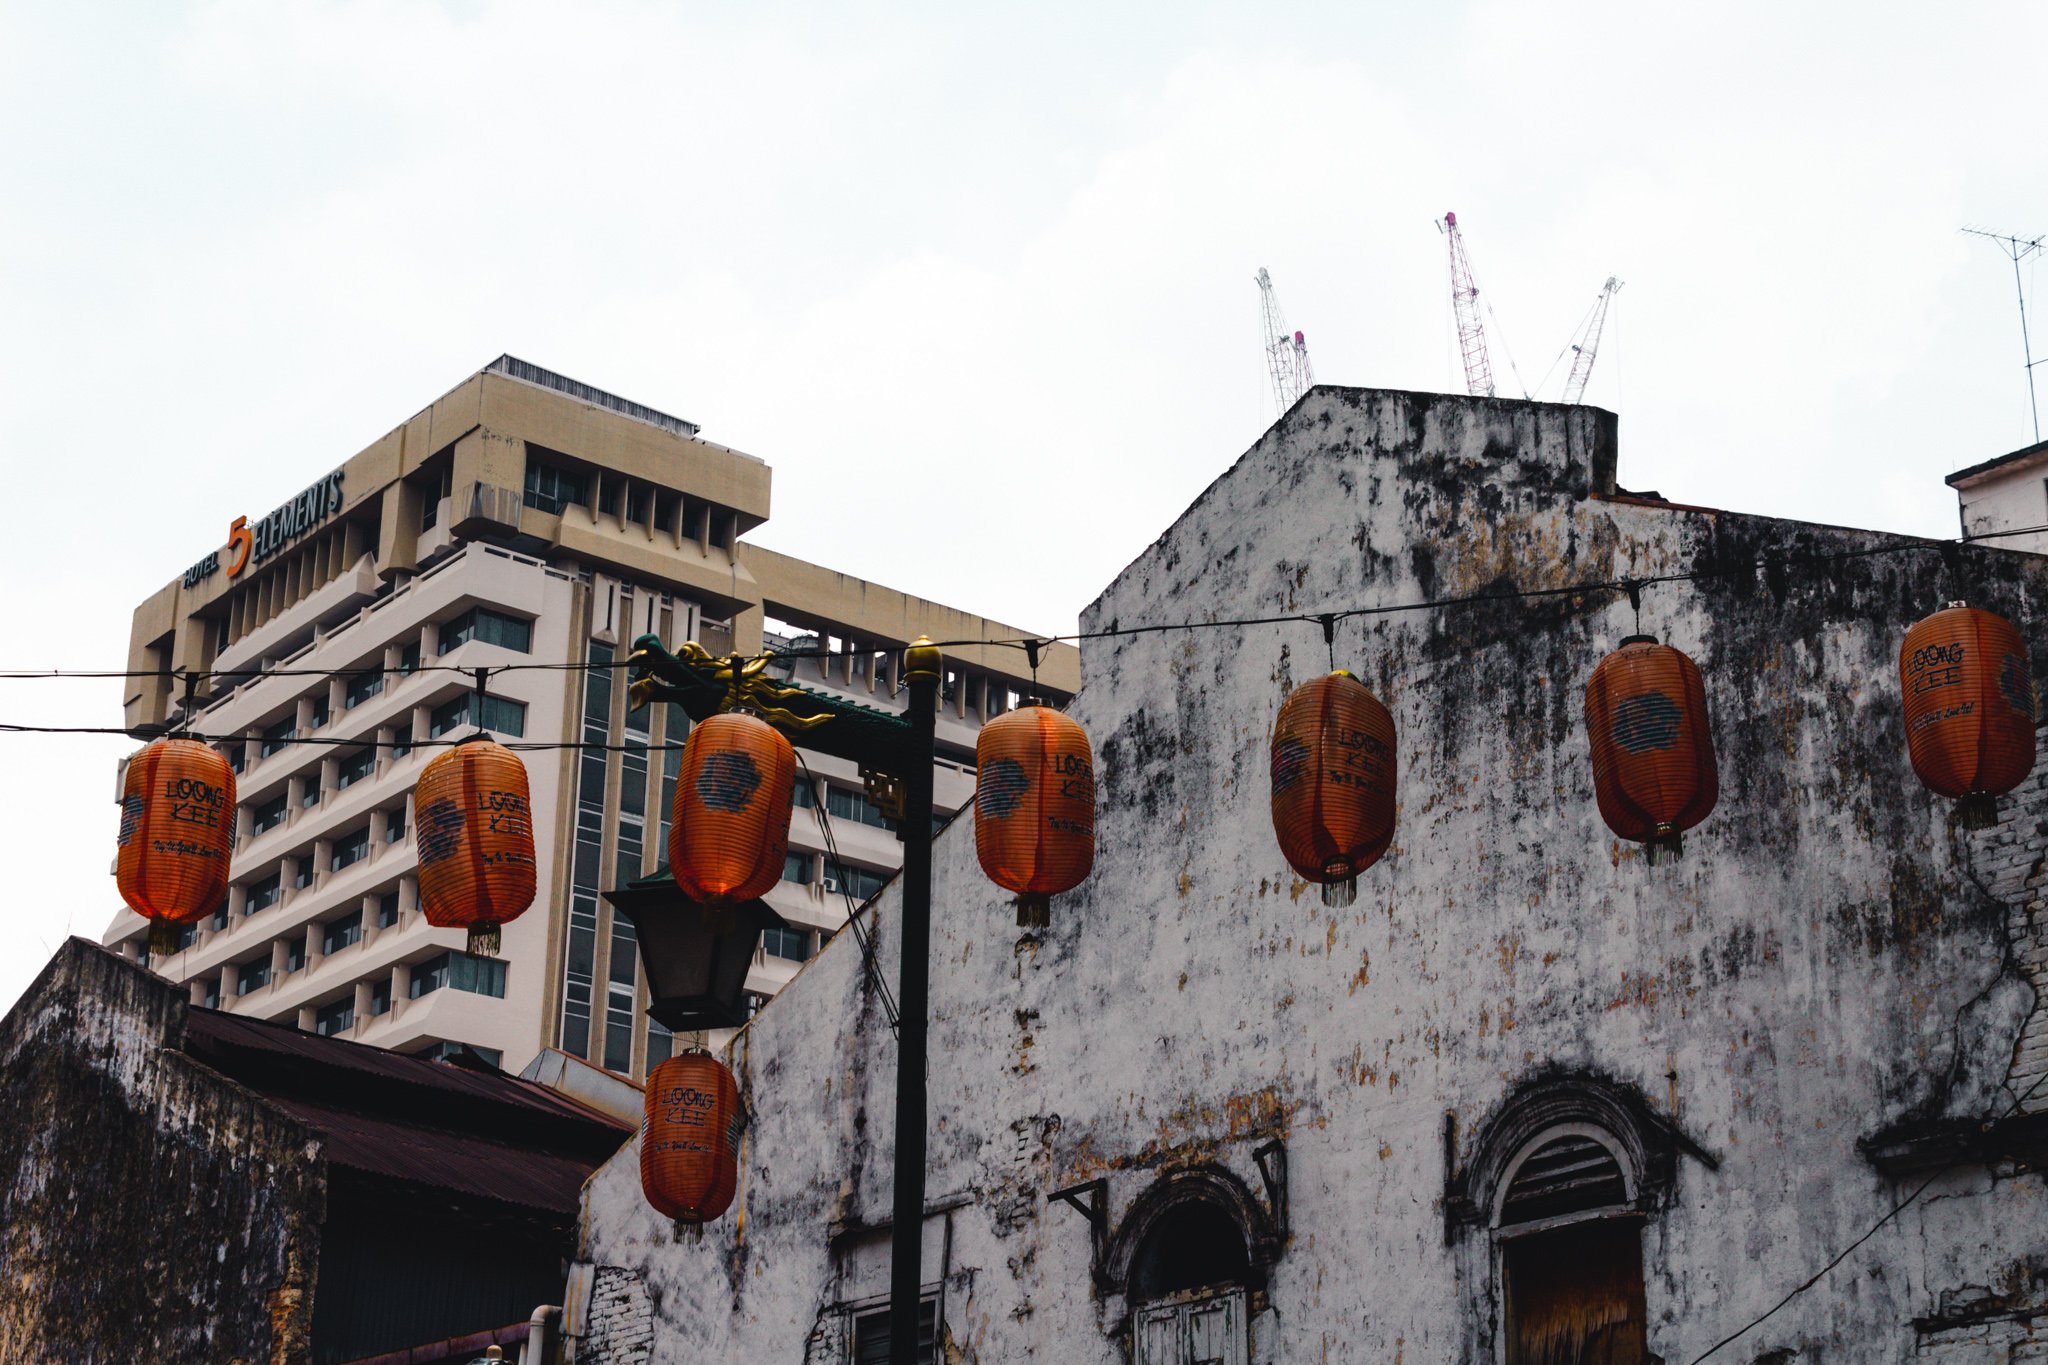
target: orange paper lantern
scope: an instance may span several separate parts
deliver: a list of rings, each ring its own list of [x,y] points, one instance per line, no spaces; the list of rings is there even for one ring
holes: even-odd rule
[[[2036,757],[2035,696],[2025,643],[2014,624],[1998,614],[1957,603],[1921,621],[1908,632],[1899,657],[1910,763],[1926,787],[1958,802],[1957,814],[1965,828],[1987,828],[1996,823],[1996,797],[2012,790],[2031,773]]]
[[[1356,896],[1356,876],[1379,860],[1390,846],[1394,831],[1397,783],[1396,733],[1390,711],[1352,674],[1340,670],[1302,685],[1286,697],[1276,720],[1270,750],[1270,804],[1275,835],[1290,866],[1305,880],[1322,884],[1326,904],[1349,904]]]
[[[1094,854],[1095,793],[1092,752],[1086,735],[1077,722],[1052,708],[1031,704],[999,716],[982,727],[977,740],[977,781],[974,807],[977,855],[988,878],[1017,895],[1018,924],[1040,928],[1049,922],[1049,898],[1078,886],[1091,873]]]
[[[1681,833],[1703,821],[1718,801],[1718,776],[1701,674],[1689,656],[1648,636],[1630,636],[1596,667],[1585,693],[1585,717],[1591,743],[1598,806],[1605,823],[1621,838],[1645,844],[1652,863],[1661,852],[1676,856],[1682,851]]]
[[[501,925],[520,916],[535,899],[537,871],[527,772],[518,756],[493,740],[480,737],[463,741],[430,761],[420,773],[415,792],[415,822],[420,906],[428,922],[436,927],[468,929],[470,953],[492,956],[499,947]]]
[[[694,1048],[656,1065],[646,1081],[640,1145],[640,1168],[644,1197],[662,1216],[693,1225],[715,1220],[729,1208],[737,1188],[737,1152],[746,1119],[732,1072],[708,1052]]]
[[[131,908],[152,921],[149,944],[153,956],[176,950],[176,927],[216,911],[226,895],[237,805],[235,776],[227,760],[203,743],[181,739],[157,739],[130,759],[124,776],[116,870],[118,891]]]
[[[668,848],[670,869],[683,895],[702,904],[721,907],[763,896],[780,881],[787,852],[796,759],[790,742],[761,718],[738,713],[722,713],[695,725],[686,741],[674,797]]]

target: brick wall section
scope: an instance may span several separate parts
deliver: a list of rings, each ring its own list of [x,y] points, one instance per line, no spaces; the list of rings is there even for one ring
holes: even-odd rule
[[[631,1270],[613,1266],[599,1266],[594,1273],[586,1336],[576,1344],[575,1365],[644,1365],[650,1358],[653,1339],[652,1310],[641,1278]]]
[[[2035,1002],[2018,1039],[2006,1084],[2014,1096],[2027,1096],[2023,1108],[2030,1113],[2048,1112],[2048,727],[2044,727],[2037,744],[2038,758],[2034,772],[2017,790],[2000,800],[2000,824],[1972,837],[1973,869],[1991,895],[2007,907],[2007,928],[2014,961],[2034,989]]]

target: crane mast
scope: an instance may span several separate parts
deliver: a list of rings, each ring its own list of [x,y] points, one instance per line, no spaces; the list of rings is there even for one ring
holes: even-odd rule
[[[1261,292],[1263,323],[1263,339],[1278,412],[1283,414],[1314,385],[1314,377],[1302,332],[1288,329],[1267,270],[1262,266],[1254,278]]]
[[[1496,391],[1491,371],[1477,299],[1478,294],[1455,213],[1448,211],[1438,226],[1448,236],[1453,308],[1469,394],[1492,397]]]
[[[1576,406],[1582,400],[1594,362],[1611,298],[1622,286],[1622,282],[1610,275],[1603,286],[1581,341],[1573,345],[1574,359],[1564,388],[1563,403]]]

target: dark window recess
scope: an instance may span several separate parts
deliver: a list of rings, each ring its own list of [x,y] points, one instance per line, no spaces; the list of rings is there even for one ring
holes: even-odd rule
[[[655,498],[654,517],[654,529],[660,532],[673,534],[676,529],[681,503],[680,495],[666,491],[657,491]]]
[[[295,860],[293,864],[294,868],[293,885],[294,889],[305,889],[313,883],[315,876],[314,860],[310,855]]]
[[[405,809],[401,806],[387,812],[386,825],[386,843],[397,843],[406,836],[407,831]]]
[[[315,1032],[322,1036],[333,1036],[347,1031],[353,1027],[355,1018],[353,997],[349,996],[321,1007],[315,1013]]]
[[[212,917],[212,927],[215,932],[223,931],[227,928],[230,918],[228,901],[224,898]]]
[[[784,880],[800,884],[807,884],[812,880],[813,856],[805,853],[788,853],[785,858],[785,864],[782,875]]]
[[[638,485],[629,485],[626,500],[626,512],[624,520],[630,524],[642,524],[648,521],[651,500],[650,491],[647,487]]]
[[[531,640],[531,621],[482,607],[474,607],[442,625],[439,632],[441,654],[446,655],[473,639],[519,652],[529,652]]]
[[[466,1052],[475,1055],[495,1068],[502,1065],[502,1054],[501,1050],[448,1041],[439,1041],[412,1055],[422,1059],[436,1061],[452,1059]]]
[[[199,923],[195,921],[178,926],[178,950],[182,951],[190,948],[197,940],[200,929]]]
[[[860,1314],[855,1317],[853,1358],[856,1365],[888,1365],[891,1312],[885,1310]],[[916,1358],[920,1365],[936,1362],[937,1305],[935,1300],[923,1300],[919,1306]]]
[[[811,780],[800,776],[795,780],[792,790],[792,807],[808,809],[813,808],[817,805],[815,788]]]
[[[359,941],[362,935],[362,912],[358,910],[328,923],[323,930],[322,941],[322,952],[326,955],[331,955]]]
[[[289,716],[266,727],[260,732],[259,756],[268,757],[280,751],[297,736],[296,716]]]
[[[399,891],[393,890],[383,894],[379,899],[376,923],[379,928],[387,928],[397,923],[399,916]]]
[[[281,875],[274,874],[268,878],[249,884],[244,907],[244,915],[252,915],[276,903],[280,899],[282,887]]]
[[[371,776],[374,772],[376,759],[375,747],[367,747],[344,757],[338,765],[337,784],[338,789],[344,789],[356,782]]]
[[[1621,1168],[1607,1147],[1590,1137],[1570,1135],[1554,1139],[1523,1160],[1503,1199],[1501,1226],[1541,1221],[1564,1214],[1627,1204],[1626,1186]]]
[[[353,675],[347,681],[344,700],[346,708],[351,709],[380,694],[385,686],[382,668],[372,668]]]
[[[1508,1365],[1551,1365],[1555,1362],[1598,1362],[1602,1365],[1638,1365],[1647,1360],[1646,1305],[1638,1218],[1594,1218],[1550,1231],[1502,1240]]]
[[[260,956],[238,965],[237,970],[237,995],[246,995],[268,984],[271,972],[271,957],[267,948]]]
[[[441,954],[414,965],[411,972],[410,998],[416,998],[444,987],[466,992],[500,998],[505,995],[506,965],[502,960],[473,957],[462,953],[450,952]]]
[[[648,1024],[645,1065],[648,1071],[661,1062],[668,1060],[673,1055],[674,1035],[664,1024],[650,1018]]]
[[[214,975],[209,977],[202,989],[200,1003],[204,1008],[213,1009],[219,1008],[220,998],[220,989],[218,976]]]
[[[402,677],[417,673],[421,664],[421,643],[416,639],[400,648],[397,667],[397,671]]]
[[[857,902],[864,902],[886,885],[888,878],[884,875],[841,863],[828,862],[828,878],[837,885],[827,888],[850,894]]]
[[[587,478],[584,474],[557,466],[529,456],[525,475],[524,505],[549,513],[558,514],[569,505],[588,506]]]
[[[827,812],[831,817],[851,820],[874,827],[892,831],[896,829],[896,822],[887,816],[862,793],[827,783],[825,790]]]
[[[409,754],[413,746],[412,725],[408,723],[394,728],[390,750],[394,760]]]
[[[291,941],[286,949],[283,971],[288,975],[300,971],[305,966],[305,943],[302,936]]]
[[[245,745],[238,741],[223,744],[219,750],[228,761],[232,771],[239,775],[245,770]]]
[[[487,695],[483,697],[480,718],[476,717],[476,696],[466,693],[435,709],[431,716],[429,738],[438,738],[451,731],[476,723],[483,729],[514,737],[524,736],[525,703]]]
[[[310,707],[309,728],[315,730],[319,729],[326,725],[329,719],[330,707],[328,697],[323,694],[312,700]]]
[[[317,770],[308,774],[303,780],[301,803],[303,807],[309,808],[318,804],[321,799],[321,776]]]
[[[252,808],[252,833],[261,834],[284,823],[288,810],[288,801],[285,794],[279,795]]]
[[[369,1013],[373,1018],[390,1012],[392,995],[390,978],[386,977],[372,984],[370,991]]]
[[[763,949],[767,955],[797,962],[806,961],[809,955],[810,934],[803,930],[770,926],[763,930]]]
[[[1250,1274],[1245,1236],[1233,1217],[1217,1204],[1198,1199],[1181,1204],[1166,1213],[1151,1227],[1133,1257],[1128,1291],[1131,1302],[1147,1301],[1189,1291],[1243,1284]]]

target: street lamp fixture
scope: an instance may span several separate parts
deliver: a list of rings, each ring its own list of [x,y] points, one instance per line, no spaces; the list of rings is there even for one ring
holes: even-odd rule
[[[675,1032],[739,1027],[748,1018],[745,983],[765,929],[786,924],[764,901],[758,899],[727,906],[707,906],[685,897],[666,868],[649,877],[603,894],[633,924],[649,986],[648,1015]]]

